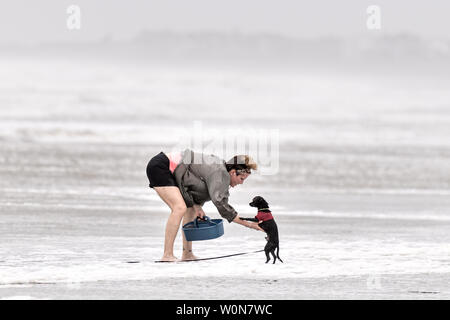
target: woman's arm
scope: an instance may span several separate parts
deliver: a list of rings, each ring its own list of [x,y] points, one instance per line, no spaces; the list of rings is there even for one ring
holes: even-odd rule
[[[205,177],[206,183],[208,190],[209,195],[211,200],[216,207],[220,215],[224,218],[230,223],[236,220],[237,213],[233,207],[228,203],[229,193],[229,188],[230,178],[229,174],[225,170],[221,170],[217,169]]]
[[[238,214],[233,221],[237,223],[256,230],[263,231],[265,231],[263,229],[259,227],[258,223],[251,222],[247,222],[250,221],[254,221],[258,222],[258,220],[253,218],[239,218]],[[201,205],[194,204],[194,210],[196,214],[196,216],[201,218],[202,219],[204,218],[205,214],[203,210]],[[249,219],[246,222],[245,220]]]
[[[240,224],[249,228],[251,228],[260,231],[264,231],[263,229],[259,227],[258,223],[246,221],[245,220],[241,220],[237,214],[236,216],[233,220],[233,222]]]
[[[194,204],[193,207],[194,207],[194,211],[197,217],[200,217],[202,219],[204,218],[205,214],[203,210],[201,205]]]
[[[259,220],[255,218],[244,218],[240,217],[241,220],[250,221],[255,222],[259,222]]]

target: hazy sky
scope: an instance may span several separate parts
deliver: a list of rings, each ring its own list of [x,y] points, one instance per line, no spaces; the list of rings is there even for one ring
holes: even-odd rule
[[[367,15],[366,10],[369,5],[378,5],[381,9],[381,30],[376,32],[390,34],[407,32],[429,38],[450,38],[450,0],[419,1],[405,0],[376,0],[372,1],[358,0],[312,0],[308,1],[294,0],[109,0],[41,0],[37,1],[23,0],[0,0],[0,43],[35,43],[43,41],[88,41],[98,39],[108,35],[115,39],[129,39],[142,29],[157,30],[196,31],[214,30],[250,33],[266,32],[298,37],[313,37],[331,35],[347,36],[364,34],[370,32],[366,26]],[[66,10],[71,3],[81,7],[81,30],[69,31],[66,25],[67,15]]]

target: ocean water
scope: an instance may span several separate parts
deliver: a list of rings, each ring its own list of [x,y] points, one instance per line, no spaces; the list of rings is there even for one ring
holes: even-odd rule
[[[74,298],[198,299],[189,294],[205,279],[211,279],[211,285],[201,284],[205,299],[264,299],[269,291],[275,299],[308,298],[450,298],[450,287],[447,282],[450,271],[450,95],[448,78],[425,76],[313,73],[300,70],[289,72],[257,69],[178,67],[167,65],[19,58],[0,61],[0,298],[53,299]],[[280,230],[280,255],[285,263],[267,264],[263,253],[193,263],[155,264],[162,254],[165,224],[169,210],[148,185],[145,170],[148,160],[161,150],[168,151],[198,143],[208,152],[223,151],[221,143],[231,137],[233,143],[256,137],[260,147],[254,155],[266,171],[252,175],[245,184],[231,190],[230,202],[242,216],[254,216],[254,211],[247,204],[254,195],[262,195],[269,201]],[[201,257],[254,251],[264,248],[264,234],[226,222],[224,237],[195,244],[195,253]],[[204,208],[209,216],[218,217],[215,207],[209,203]],[[268,157],[266,147],[278,154],[275,158]],[[181,238],[178,234],[176,253],[181,252]],[[222,153],[230,157],[233,149]]]

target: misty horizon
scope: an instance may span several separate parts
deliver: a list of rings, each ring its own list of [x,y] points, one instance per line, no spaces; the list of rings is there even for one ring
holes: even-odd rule
[[[376,69],[383,66],[389,69],[435,70],[440,73],[448,71],[450,64],[450,40],[439,41],[426,39],[418,35],[402,33],[394,35],[381,34],[361,37],[321,37],[305,39],[267,33],[253,34],[234,32],[203,31],[191,32],[178,32],[171,30],[143,30],[138,31],[130,40],[122,40],[106,37],[100,40],[85,42],[56,41],[30,45],[0,46],[0,55],[12,57],[30,57],[35,58],[50,57],[67,58],[71,57],[93,59],[104,58],[122,61],[159,62],[180,62],[184,64],[188,61],[205,65],[216,62],[235,63],[262,63],[274,66],[284,66],[293,67],[297,66],[314,67],[338,66],[340,68]]]
[[[309,3],[290,0],[274,1],[266,0],[241,2],[233,0],[223,3],[215,1],[195,0],[187,2],[178,0],[144,2],[135,0],[124,2],[99,0],[93,1],[79,0],[74,2],[51,0],[45,0],[33,3],[20,0],[11,2],[0,11],[0,45],[9,44],[33,44],[64,41],[75,42],[86,42],[97,41],[105,38],[128,41],[141,30],[170,30],[174,32],[217,32],[251,34],[271,34],[302,39],[313,39],[323,37],[344,37],[405,34],[413,34],[425,39],[436,40],[449,38],[450,22],[447,16],[450,11],[450,4],[442,0],[434,1],[432,5],[425,3],[402,0],[394,1],[380,0],[375,3],[350,0],[340,3],[325,0]],[[370,5],[379,5],[381,22],[380,30],[369,30],[366,24],[369,16],[367,10]],[[67,21],[70,15],[67,11],[71,4],[80,7],[80,28],[76,30],[68,30]]]

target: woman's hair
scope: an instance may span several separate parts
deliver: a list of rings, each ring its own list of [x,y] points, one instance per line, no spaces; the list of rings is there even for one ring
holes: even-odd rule
[[[226,163],[226,168],[228,172],[234,169],[236,170],[236,174],[238,175],[243,173],[247,173],[249,174],[251,173],[251,169],[256,170],[257,170],[257,164],[250,156],[246,155],[237,155],[232,158],[228,161]]]

